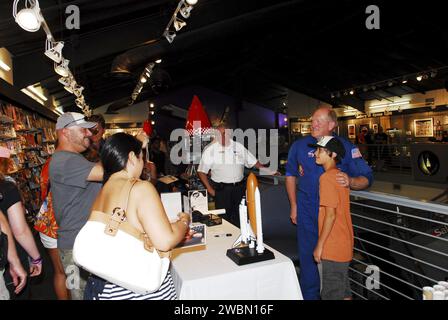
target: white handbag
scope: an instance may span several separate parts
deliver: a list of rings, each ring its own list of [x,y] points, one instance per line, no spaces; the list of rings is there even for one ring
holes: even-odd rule
[[[171,252],[158,252],[151,244],[147,235],[141,233],[126,221],[126,211],[119,207],[114,209],[113,214],[108,214],[98,211],[92,211],[88,221],[82,228],[76,237],[73,249],[73,259],[77,265],[103,279],[139,294],[145,294],[157,291],[163,282],[167,274],[170,262],[169,257]],[[130,191],[137,180],[129,180],[131,183],[129,189],[124,187],[123,192],[129,190],[124,208],[127,208]]]

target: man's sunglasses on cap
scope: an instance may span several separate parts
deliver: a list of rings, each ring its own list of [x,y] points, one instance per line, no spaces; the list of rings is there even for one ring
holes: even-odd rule
[[[83,118],[73,120],[68,123],[62,127],[65,128],[66,128],[73,123],[78,122],[76,121],[81,121],[85,119],[85,117],[81,117]]]
[[[95,135],[99,132],[98,125],[97,125],[93,127],[88,129],[93,135]]]

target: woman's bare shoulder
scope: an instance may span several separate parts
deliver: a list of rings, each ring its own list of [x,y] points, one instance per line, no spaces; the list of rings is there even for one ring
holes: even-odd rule
[[[148,195],[148,191],[150,193],[157,192],[153,185],[149,182],[145,180],[139,180],[135,183],[134,188],[137,196],[138,195],[144,195],[144,194]]]

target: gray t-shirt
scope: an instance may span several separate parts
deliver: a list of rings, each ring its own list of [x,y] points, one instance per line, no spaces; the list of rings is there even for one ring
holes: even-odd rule
[[[89,215],[94,201],[102,186],[102,183],[90,182],[86,180],[95,164],[86,160],[82,155],[77,153],[64,151],[56,151],[52,157],[49,168],[51,189],[53,197],[53,206],[57,223],[59,227],[58,232],[58,248],[63,249],[72,249],[77,234],[87,221]]]

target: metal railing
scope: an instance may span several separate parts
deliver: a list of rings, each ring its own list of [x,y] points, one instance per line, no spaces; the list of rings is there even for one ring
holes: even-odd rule
[[[407,198],[374,192],[358,191],[351,191],[351,213],[355,240],[354,257],[349,269],[351,286],[354,299],[376,300],[381,299],[391,300],[396,299],[421,299],[423,286],[433,286],[436,282],[448,279],[448,205],[412,200]]]
[[[384,171],[411,174],[412,170],[411,165],[410,144],[359,144],[357,145],[364,158],[375,171]]]

